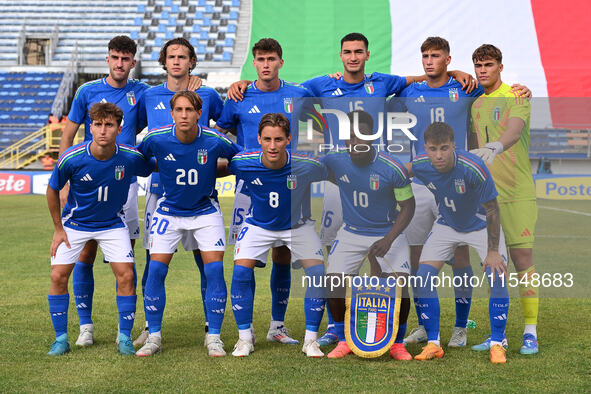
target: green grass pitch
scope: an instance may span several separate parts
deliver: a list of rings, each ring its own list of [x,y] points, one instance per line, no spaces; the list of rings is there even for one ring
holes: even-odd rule
[[[80,350],[73,345],[78,335],[77,316],[72,301],[69,310],[69,334],[72,352],[64,356],[53,358],[46,355],[55,336],[48,313],[47,296],[50,279],[49,250],[52,234],[52,227],[44,196],[0,196],[0,203],[3,226],[0,235],[0,318],[0,392],[156,392],[239,391],[243,392],[362,391],[521,391],[588,391],[591,386],[590,323],[589,317],[591,270],[588,265],[591,221],[591,207],[584,201],[540,201],[535,257],[539,273],[573,273],[573,288],[542,288],[538,329],[541,352],[534,356],[519,356],[523,323],[519,298],[512,297],[507,330],[509,341],[507,365],[491,365],[487,354],[470,351],[469,346],[480,342],[488,332],[486,288],[478,291],[479,297],[474,299],[470,318],[477,322],[477,328],[468,331],[468,349],[447,349],[443,359],[426,362],[394,362],[386,355],[378,359],[366,360],[351,356],[341,360],[307,359],[301,351],[301,347],[267,343],[265,339],[270,317],[269,267],[256,270],[257,288],[255,303],[254,324],[258,341],[255,352],[246,359],[235,359],[230,355],[221,359],[209,359],[203,346],[204,330],[198,271],[189,253],[181,251],[174,257],[167,280],[167,300],[163,328],[163,353],[145,359],[118,356],[114,342],[117,324],[113,275],[110,268],[96,259],[94,304],[95,346]],[[301,340],[304,332],[303,299],[295,297],[290,301],[286,321],[293,336]],[[442,298],[442,344],[446,344],[452,331],[454,312],[452,298]],[[238,337],[231,308],[227,308],[222,337],[229,353]],[[225,258],[225,275],[229,290],[232,268],[232,249],[228,248]],[[137,336],[144,319],[142,304],[139,300],[133,337]],[[136,248],[138,274],[144,272],[144,252],[138,244]],[[227,224],[232,201],[222,200]],[[408,324],[409,330],[417,325],[413,309]],[[409,346],[410,354],[418,354],[421,346]],[[480,271],[474,262],[475,273]]]

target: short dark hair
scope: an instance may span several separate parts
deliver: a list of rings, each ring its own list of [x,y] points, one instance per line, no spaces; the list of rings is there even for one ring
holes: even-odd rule
[[[179,91],[173,95],[170,101],[170,106],[171,110],[174,109],[175,104],[178,98],[183,97],[187,98],[192,105],[195,110],[198,111],[202,109],[203,102],[201,97],[197,93],[193,91]]]
[[[265,127],[281,127],[285,133],[286,137],[290,135],[290,123],[286,116],[280,113],[266,113],[262,118],[259,124],[258,133],[259,137],[261,135],[262,131]]]
[[[363,134],[373,134],[373,128],[374,122],[372,116],[368,113],[364,111],[360,110],[356,110],[351,112],[347,115],[352,126],[354,123],[354,117],[357,113],[358,121],[358,125],[364,124],[368,126],[367,133],[360,128],[359,132]]]
[[[425,143],[441,144],[447,142],[454,142],[454,132],[450,125],[446,123],[442,122],[434,122],[427,127],[424,133],[424,139]]]
[[[108,102],[103,103],[101,102],[93,104],[89,111],[89,114],[92,121],[104,120],[112,116],[116,121],[118,126],[120,126],[124,115],[122,110],[116,105],[112,103]]]
[[[131,53],[134,57],[137,50],[137,46],[134,40],[127,36],[121,35],[120,36],[116,36],[109,41],[108,46],[109,51],[113,50],[118,52]]]
[[[257,51],[264,52],[276,52],[280,59],[282,59],[282,48],[278,41],[272,38],[263,38],[256,42],[252,48],[252,54],[255,58]]]
[[[368,50],[369,45],[369,41],[368,40],[363,34],[359,33],[350,33],[346,35],[341,39],[341,49],[342,49],[344,42],[351,41],[360,41],[364,42],[366,50]]]
[[[178,45],[185,46],[189,51],[189,58],[195,61],[193,65],[190,70],[193,70],[195,67],[197,62],[197,58],[195,50],[193,46],[189,41],[182,37],[177,37],[166,42],[159,53],[159,57],[158,61],[162,66],[165,71],[167,71],[166,65],[167,50],[169,46],[174,45]]]
[[[493,45],[489,44],[483,44],[474,51],[472,55],[472,62],[478,61],[482,61],[491,59],[496,60],[500,65],[502,62],[502,52],[498,48]]]
[[[423,43],[420,49],[422,53],[428,50],[442,50],[449,54],[450,50],[449,42],[445,39],[441,37],[428,37]]]

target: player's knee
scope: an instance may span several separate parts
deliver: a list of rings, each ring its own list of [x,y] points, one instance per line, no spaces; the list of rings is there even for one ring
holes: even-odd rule
[[[135,286],[134,285],[134,273],[132,268],[130,266],[130,269],[124,271],[117,274],[117,280],[118,286],[120,291],[129,292],[133,290]]]
[[[52,287],[60,290],[67,291],[67,287],[69,278],[69,272],[63,270],[58,268],[54,268],[51,272],[51,277]]]

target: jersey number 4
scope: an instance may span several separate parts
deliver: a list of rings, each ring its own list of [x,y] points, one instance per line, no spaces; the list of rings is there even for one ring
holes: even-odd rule
[[[446,197],[444,197],[444,202],[446,207],[450,208],[453,212],[456,212],[456,209],[454,201],[451,199],[447,200],[449,199]]]

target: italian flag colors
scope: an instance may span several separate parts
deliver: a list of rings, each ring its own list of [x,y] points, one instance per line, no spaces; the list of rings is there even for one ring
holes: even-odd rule
[[[366,65],[366,72],[384,72],[403,76],[423,74],[420,52],[421,43],[429,36],[442,36],[450,42],[452,60],[448,68],[473,73],[472,51],[484,43],[496,45],[503,53],[503,80],[509,84],[518,82],[529,87],[535,98],[552,98],[539,105],[533,102],[532,111],[532,127],[549,127],[584,128],[591,126],[590,111],[577,111],[578,116],[560,110],[565,103],[554,98],[572,98],[591,97],[591,52],[583,49],[587,47],[589,14],[591,16],[591,0],[497,0],[493,2],[480,0],[459,0],[452,2],[429,0],[410,2],[399,0],[374,0],[367,2],[352,0],[328,1],[301,0],[297,2],[275,2],[263,0],[253,0],[250,47],[261,38],[272,37],[281,42],[285,63],[279,77],[294,82],[302,82],[314,77],[344,70],[339,55],[341,37],[351,32],[362,32],[369,40],[370,57]],[[242,78],[257,79],[250,54],[242,69]]]
[[[357,331],[361,341],[370,344],[380,342],[384,337],[386,333],[387,317],[387,313],[382,313],[362,311],[358,311],[357,316]]]

